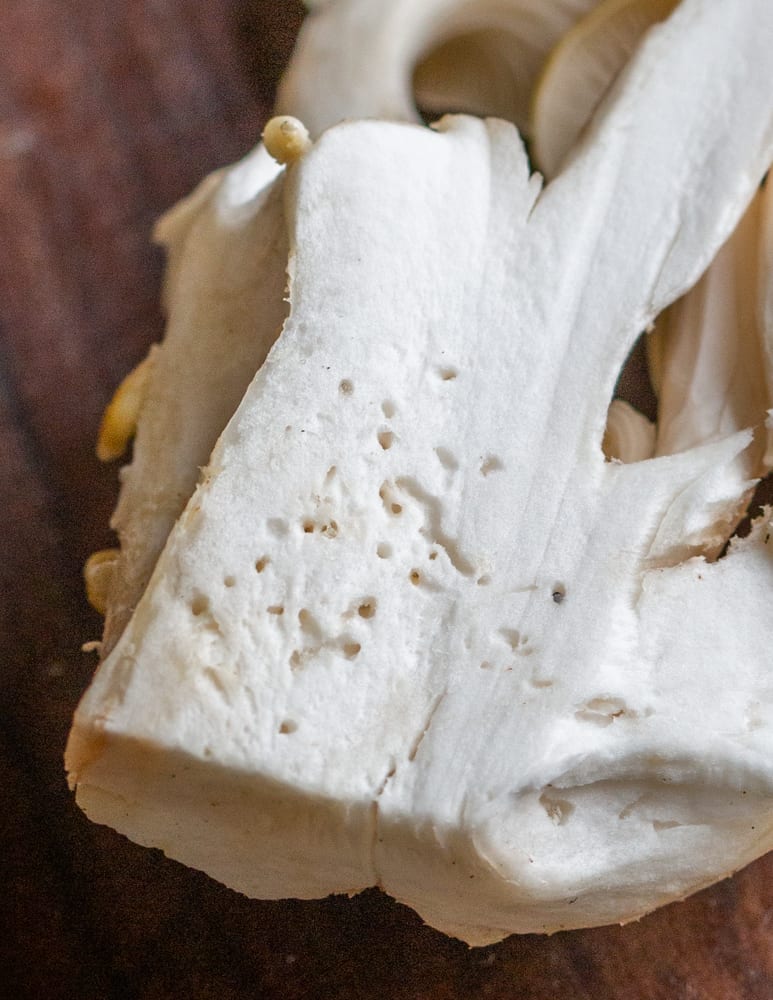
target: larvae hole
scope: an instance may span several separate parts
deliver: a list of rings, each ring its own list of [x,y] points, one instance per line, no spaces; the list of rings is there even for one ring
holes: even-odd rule
[[[284,615],[284,607],[280,605],[272,605],[267,608],[267,612],[272,615],[279,616]]]
[[[391,557],[392,553],[392,548],[389,544],[385,543],[378,543],[376,551],[378,557],[382,559],[387,559]]]
[[[519,631],[514,629],[503,628],[499,630],[502,637],[512,650],[516,651],[523,641],[527,641],[524,636],[523,640]]]
[[[339,387],[340,394],[348,396],[353,394],[354,388],[353,383],[349,379],[345,379],[340,382]]]
[[[361,603],[358,609],[358,615],[364,619],[370,619],[374,617],[376,610],[376,600],[373,598],[368,598]]]
[[[539,802],[545,811],[549,819],[556,825],[563,825],[569,818],[574,811],[574,805],[570,801],[552,797],[545,792],[540,797]]]
[[[296,732],[298,727],[296,722],[292,720],[284,720],[281,724],[279,728],[279,734],[290,734]]]
[[[203,595],[196,595],[191,602],[190,608],[193,615],[196,616],[200,616],[208,611],[210,606],[209,598]]]
[[[256,561],[255,568],[257,573],[262,573],[270,561],[268,557],[262,557]]]
[[[380,445],[383,450],[389,450],[392,446],[394,437],[393,432],[387,430],[383,430],[378,433],[378,440]]]
[[[395,405],[391,400],[386,400],[382,402],[381,408],[383,413],[386,418],[391,418],[395,415],[396,411]]]
[[[417,569],[413,569],[409,575],[410,582],[415,586],[419,585],[421,581],[421,575]]]
[[[301,629],[308,634],[316,636],[320,631],[319,626],[313,614],[308,609],[302,608],[298,614],[298,619]]]
[[[236,580],[233,575],[229,575],[224,578],[224,586],[227,588],[232,588],[236,585]]]
[[[450,471],[458,470],[459,464],[456,458],[448,449],[439,446],[434,449],[438,459],[444,468]]]
[[[503,469],[503,462],[496,456],[488,456],[483,462],[481,466],[480,471],[483,477],[486,477],[493,472]]]
[[[361,644],[354,642],[343,644],[343,652],[347,659],[354,659],[358,655],[361,650]]]

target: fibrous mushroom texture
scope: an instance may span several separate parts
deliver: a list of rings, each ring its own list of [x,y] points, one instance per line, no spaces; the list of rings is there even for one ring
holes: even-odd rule
[[[699,283],[659,317],[646,339],[650,373],[658,396],[657,427],[620,398],[612,401],[603,448],[610,457],[626,461],[673,453],[746,427],[758,425],[773,400],[770,389],[771,326],[764,314],[773,278],[764,247],[773,221],[773,202],[769,187],[755,198],[736,230]],[[537,167],[550,179],[573,146],[646,31],[676,8],[676,0],[605,0],[561,38],[536,86],[532,109],[531,131]],[[761,434],[756,447],[746,452],[748,478],[765,475],[772,466]]]
[[[171,535],[141,602],[78,710],[66,757],[71,781],[88,815],[256,897],[311,897],[380,885],[435,926],[478,945],[509,934],[628,920],[727,874],[773,846],[773,725],[770,600],[773,566],[767,513],[722,558],[710,562],[748,492],[753,429],[717,435],[673,455],[622,464],[606,462],[600,447],[615,379],[635,339],[669,303],[695,284],[745,211],[773,157],[773,102],[767,66],[773,38],[773,10],[766,0],[731,5],[689,0],[649,34],[568,164],[547,187],[531,173],[519,134],[504,122],[447,117],[436,129],[369,121],[335,126],[271,185],[267,198],[283,198],[289,230],[290,316],[216,447],[204,477]]]
[[[207,178],[197,191],[164,217],[155,232],[169,254],[164,299],[169,316],[164,343],[153,348],[141,367],[142,387],[132,463],[122,470],[121,496],[111,524],[119,534],[121,550],[103,584],[106,618],[103,650],[106,654],[118,639],[143,592],[169,532],[185,506],[214,445],[277,336],[288,310],[284,298],[286,285],[287,233],[280,193],[270,188],[278,169],[261,145],[240,164]],[[119,429],[116,457],[132,431],[131,423]],[[102,449],[116,415],[110,406],[103,426]]]

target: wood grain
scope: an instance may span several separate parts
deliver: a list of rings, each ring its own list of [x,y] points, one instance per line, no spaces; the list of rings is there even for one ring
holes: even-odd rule
[[[116,494],[115,470],[100,468],[92,452],[99,416],[115,384],[163,330],[158,298],[162,256],[148,244],[153,220],[210,170],[239,156],[256,141],[302,13],[292,0],[3,0],[0,10],[0,404],[0,832],[0,968],[7,996],[22,998],[216,998],[458,1000],[481,997],[520,1000],[771,1000],[773,996],[773,861],[765,858],[734,878],[631,926],[538,937],[514,937],[499,945],[473,951],[423,926],[414,914],[373,890],[353,899],[275,903],[251,901],[85,820],[73,804],[63,778],[62,753],[71,714],[94,666],[78,646],[99,634],[100,624],[81,595],[80,566],[90,550],[111,543],[107,525]]]

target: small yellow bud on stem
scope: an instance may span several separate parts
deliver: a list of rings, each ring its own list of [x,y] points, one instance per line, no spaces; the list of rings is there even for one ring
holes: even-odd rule
[[[126,376],[119,386],[104,413],[99,431],[96,452],[100,461],[107,462],[121,457],[135,433],[137,421],[143,400],[154,352],[152,352]]]
[[[266,148],[270,155],[280,164],[289,164],[295,162],[311,148],[312,143],[308,131],[301,121],[291,116],[277,116],[269,120],[264,130],[262,138]]]
[[[120,550],[115,548],[96,551],[89,557],[84,565],[83,572],[87,598],[91,606],[102,615],[106,613],[108,595],[114,568],[120,554]]]

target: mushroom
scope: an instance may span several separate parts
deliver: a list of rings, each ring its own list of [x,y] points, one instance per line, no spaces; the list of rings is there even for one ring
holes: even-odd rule
[[[258,898],[311,897],[380,885],[434,926],[476,945],[508,935],[629,920],[726,875],[773,846],[773,715],[770,702],[771,584],[770,510],[722,558],[712,559],[719,525],[730,525],[748,488],[754,432],[710,433],[678,453],[626,464],[605,462],[601,447],[614,380],[640,331],[697,282],[748,208],[773,157],[773,103],[768,72],[773,16],[768,0],[732,5],[685,0],[669,19],[649,33],[563,170],[547,186],[532,172],[519,134],[507,122],[448,116],[432,130],[405,123],[353,122],[331,128],[260,195],[283,204],[290,258],[289,318],[212,452],[207,471],[173,529],[139,605],[77,710],[66,758],[70,781],[86,814]],[[395,438],[386,450],[378,441],[386,423]],[[315,527],[336,520],[332,536]]]

